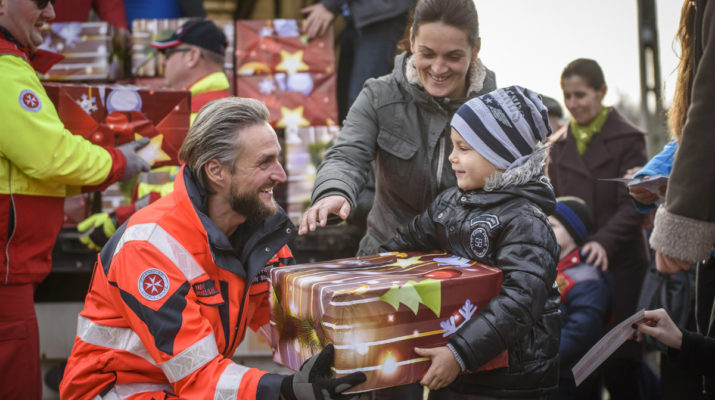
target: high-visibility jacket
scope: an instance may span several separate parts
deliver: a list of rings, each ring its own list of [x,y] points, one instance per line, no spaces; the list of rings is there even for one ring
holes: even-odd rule
[[[45,72],[63,57],[41,50],[33,53],[18,44],[7,31],[0,28],[0,119],[2,124],[0,130],[0,248],[3,253],[0,259],[0,284],[24,284],[41,282],[51,269],[51,252],[63,221],[64,197],[85,191],[100,190],[121,178],[127,165],[120,150],[102,148],[66,130],[35,72]]]
[[[282,376],[236,364],[230,358],[244,337],[246,325],[257,331],[269,323],[269,286],[267,280],[270,269],[281,264],[293,264],[292,255],[285,245],[295,234],[295,227],[280,208],[276,214],[261,223],[246,222],[228,239],[207,216],[206,193],[199,190],[190,168],[183,166],[175,180],[174,191],[135,213],[112,237],[100,253],[84,309],[80,314],[74,346],[59,389],[62,399],[113,398],[142,393],[141,398],[164,398],[165,391],[184,399],[278,399]]]
[[[228,97],[230,97],[230,93],[226,90],[230,87],[227,76],[222,72],[215,72],[202,78],[193,84],[188,88],[191,93],[191,109],[190,122],[192,125],[199,111],[204,105],[213,100]]]

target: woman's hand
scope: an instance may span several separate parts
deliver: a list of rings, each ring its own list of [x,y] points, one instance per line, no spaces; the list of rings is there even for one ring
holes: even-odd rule
[[[457,376],[461,372],[461,368],[455,357],[451,350],[445,346],[430,348],[423,349],[415,347],[415,351],[418,355],[431,358],[431,363],[429,368],[420,382],[420,384],[427,387],[431,390],[437,390],[445,387],[452,383]]]
[[[629,187],[629,195],[638,202],[645,205],[651,205],[655,203],[658,199],[659,195],[648,190],[642,187]]]
[[[682,332],[671,319],[665,310],[661,309],[645,311],[645,321],[638,324],[637,329],[639,334],[638,338],[639,342],[642,334],[647,334],[657,339],[669,347],[679,350],[682,345]]]
[[[608,262],[607,253],[604,247],[599,243],[595,241],[590,241],[583,245],[581,252],[586,254],[586,261],[600,268],[604,271],[608,271]]]
[[[691,267],[691,263],[670,257],[657,251],[656,254],[656,268],[658,271],[670,274],[674,274],[682,270],[689,270]]]
[[[320,200],[307,210],[306,210],[301,219],[298,234],[302,235],[310,231],[315,231],[318,223],[322,228],[326,225],[329,213],[337,215],[344,220],[350,215],[351,207],[347,199],[339,195],[331,195]]]
[[[310,40],[325,34],[330,27],[335,17],[336,16],[321,3],[316,3],[300,10],[301,13],[308,14],[305,20],[303,27],[307,37]]]

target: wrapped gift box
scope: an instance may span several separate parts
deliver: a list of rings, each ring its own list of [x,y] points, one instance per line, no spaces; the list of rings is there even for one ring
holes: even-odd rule
[[[65,22],[47,24],[43,26],[42,33],[44,41],[40,48],[62,54],[66,58],[55,65],[41,77],[46,80],[66,80],[75,81],[100,80],[104,81],[120,79],[123,73],[127,47],[123,46],[120,32],[115,30],[112,26],[105,22]]]
[[[310,204],[312,191],[315,180],[317,169],[323,159],[324,152],[331,146],[339,131],[338,126],[322,126],[312,127],[290,128],[285,129],[285,168],[287,175],[287,197],[286,212],[294,224],[299,225],[301,216]]]
[[[151,42],[163,40],[171,36],[173,32],[190,19],[185,17],[177,19],[136,19],[132,21],[131,50],[131,69],[133,77],[163,77],[163,66],[164,56],[151,47]],[[222,29],[228,42],[224,67],[227,74],[233,74],[234,56],[233,52],[234,34],[234,26],[233,21],[213,21],[217,26]]]
[[[301,21],[289,19],[278,20],[240,20],[236,22],[235,65],[235,87],[238,96],[258,99],[265,103],[271,112],[271,122],[276,128],[337,125],[337,107],[336,94],[337,82],[334,67],[335,61],[333,49],[332,30],[322,37],[309,41],[300,29]]]
[[[178,165],[178,152],[189,128],[190,103],[190,92],[181,90],[158,90],[141,88],[130,86],[45,83],[45,88],[66,128],[72,133],[80,135],[98,145],[105,146],[115,146],[135,140],[141,136],[151,138],[151,143],[139,151],[141,156],[153,166]]]
[[[405,384],[419,381],[428,368],[431,361],[414,353],[414,347],[433,347],[445,345],[449,336],[474,315],[499,293],[503,277],[499,269],[441,252],[382,253],[383,254],[277,268],[270,271],[273,288],[271,319],[276,361],[296,371],[307,359],[331,342],[335,347],[334,369],[337,377],[361,370],[368,380],[350,391],[358,392]],[[506,350],[481,368],[490,369],[508,366],[508,355]]]
[[[313,73],[298,73],[292,74],[279,73],[272,75],[238,76],[236,80],[236,96],[254,98],[260,100],[267,106],[270,112],[270,123],[277,128],[317,126],[335,126],[337,119],[337,105],[335,92],[337,83],[335,74]]]

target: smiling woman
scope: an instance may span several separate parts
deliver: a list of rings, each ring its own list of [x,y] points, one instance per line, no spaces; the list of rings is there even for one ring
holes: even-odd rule
[[[411,24],[408,50],[396,56],[393,73],[376,79],[368,80],[349,112],[336,142],[327,152],[318,172],[312,196],[313,205],[303,216],[299,231],[304,234],[326,224],[328,215],[334,214],[345,220],[355,207],[357,199],[367,180],[371,163],[375,162],[376,191],[373,206],[367,218],[367,232],[360,244],[359,254],[374,254],[380,245],[392,237],[399,226],[427,207],[438,193],[457,183],[448,161],[451,148],[449,121],[453,113],[468,99],[496,89],[495,75],[484,66],[478,56],[481,45],[477,12],[472,0],[420,0],[416,6]]]

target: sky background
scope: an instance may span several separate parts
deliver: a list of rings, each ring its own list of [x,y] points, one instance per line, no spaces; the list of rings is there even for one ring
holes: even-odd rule
[[[559,83],[561,71],[571,61],[577,58],[591,58],[596,60],[603,69],[608,90],[604,105],[615,105],[621,96],[638,106],[640,102],[640,78],[639,73],[637,0],[475,0],[479,17],[482,46],[479,56],[485,65],[496,73],[498,87],[518,84],[554,98],[563,106],[563,98]],[[674,48],[673,41],[680,14],[682,0],[656,0],[662,87],[665,107],[669,106],[672,101],[675,82],[675,70],[678,60]]]

